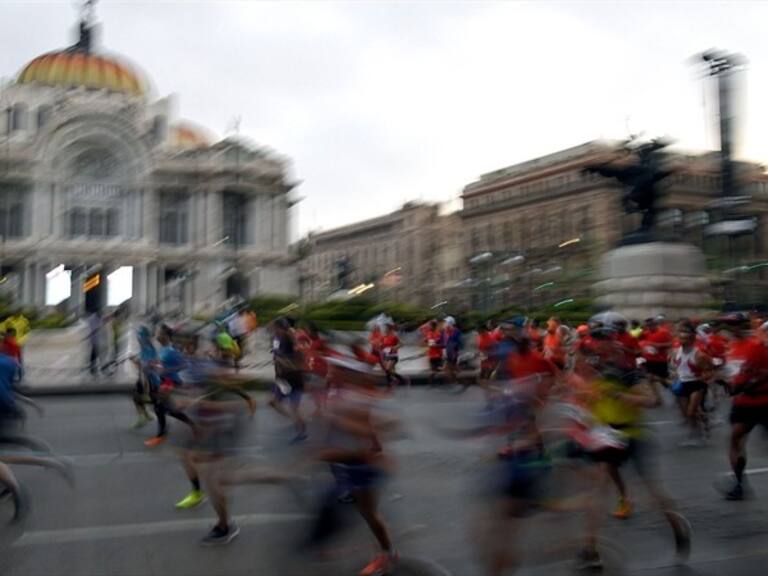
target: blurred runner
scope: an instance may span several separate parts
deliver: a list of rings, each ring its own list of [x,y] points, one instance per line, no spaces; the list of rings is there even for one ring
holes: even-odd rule
[[[669,387],[668,353],[673,343],[672,335],[666,327],[660,325],[661,317],[647,319],[645,329],[642,336],[641,344],[645,361],[645,368],[650,378],[652,385],[657,386],[661,385],[665,388]]]
[[[444,332],[439,328],[437,320],[433,320],[429,322],[427,329],[424,332],[424,341],[427,347],[427,354],[429,362],[429,375],[428,382],[431,387],[435,385],[435,379],[442,367],[443,361],[443,356],[445,347]]]
[[[620,492],[619,506],[613,514],[620,518],[628,517],[632,510],[628,489],[620,472],[620,467],[630,459],[657,508],[662,512],[672,528],[678,557],[683,560],[690,554],[690,526],[686,519],[676,511],[676,504],[666,493],[658,480],[655,463],[656,451],[650,431],[643,425],[643,409],[660,405],[660,399],[656,390],[639,378],[637,372],[627,371],[626,353],[614,337],[621,324],[627,325],[625,320],[615,317],[609,322],[591,322],[591,365],[594,369],[591,385],[593,391],[589,400],[589,408],[595,419],[602,425],[608,427],[619,444],[602,449],[590,454],[593,461],[602,465],[607,474],[601,478],[612,480]],[[597,537],[603,515],[599,505],[605,487],[602,482],[595,483],[587,520],[585,547],[579,555],[578,568],[587,570],[599,568],[602,564],[597,548]]]
[[[132,359],[137,368],[137,380],[132,398],[137,414],[137,420],[133,428],[140,428],[147,424],[151,418],[145,406],[152,402],[150,392],[153,386],[159,386],[159,376],[155,369],[158,359],[157,352],[152,341],[149,329],[144,326],[140,326],[137,331],[137,338],[139,345],[138,355]]]
[[[687,446],[700,446],[702,442],[708,438],[709,431],[706,413],[702,409],[703,400],[707,392],[707,385],[704,374],[711,369],[711,359],[696,346],[695,330],[692,324],[683,321],[678,328],[679,347],[673,351],[671,363],[674,372],[673,379],[672,392],[677,398],[681,413],[686,422],[689,429],[689,437],[682,445]]]
[[[268,404],[279,413],[291,419],[294,423],[296,434],[292,441],[299,442],[307,439],[306,426],[300,412],[300,404],[304,389],[302,370],[302,361],[287,319],[281,318],[274,321],[273,357],[275,370],[275,382],[272,398]]]
[[[463,346],[463,336],[454,318],[448,315],[444,321],[445,364],[447,377],[449,382],[453,383],[457,381],[459,356]]]
[[[395,330],[394,323],[388,322],[383,326],[380,340],[381,358],[381,363],[385,372],[386,379],[389,389],[392,390],[399,385],[404,385],[406,381],[404,377],[396,372],[396,368],[399,358],[399,350],[401,346],[401,341]]]
[[[312,547],[323,547],[339,528],[339,496],[351,494],[354,504],[375,538],[381,551],[359,572],[360,576],[381,576],[389,574],[398,557],[392,543],[389,530],[378,511],[379,494],[391,464],[384,452],[382,433],[393,425],[382,418],[376,409],[380,396],[370,365],[348,357],[332,356],[327,359],[329,366],[329,375],[335,386],[329,394],[324,418],[327,428],[323,447],[319,451],[320,460],[329,464],[335,483],[322,500],[309,542]]]
[[[758,425],[768,428],[768,323],[760,326],[755,337],[750,337],[747,333],[749,326],[749,318],[742,314],[731,314],[721,319],[721,324],[730,334],[732,338],[725,369],[733,398],[730,416],[731,429],[729,454],[731,467],[734,475],[732,486],[726,491],[725,496],[727,500],[742,500],[748,493],[744,473],[747,463],[746,443],[752,430]]]
[[[564,340],[560,329],[561,327],[559,322],[555,317],[551,317],[547,322],[547,328],[542,343],[542,349],[544,356],[555,364],[561,370],[565,368],[566,360],[566,349]]]
[[[167,424],[167,415],[187,424],[193,431],[195,426],[192,420],[180,409],[176,405],[172,395],[173,391],[181,385],[180,373],[185,363],[183,356],[173,345],[171,341],[171,336],[168,330],[160,328],[157,338],[160,348],[156,368],[158,372],[155,382],[159,381],[159,385],[150,388],[150,396],[153,402],[158,426],[158,432],[155,436],[145,441],[146,447],[155,447],[163,443],[167,438],[168,429]]]

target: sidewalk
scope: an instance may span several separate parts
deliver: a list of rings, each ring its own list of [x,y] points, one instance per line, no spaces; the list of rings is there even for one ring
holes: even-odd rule
[[[91,375],[87,368],[88,350],[80,328],[74,327],[66,330],[35,333],[25,348],[25,376],[21,388],[29,395],[113,394],[128,394],[133,390],[137,377],[135,366],[127,361],[122,363],[114,375]],[[273,382],[274,374],[268,339],[260,338],[250,344],[250,351],[243,360],[240,373],[253,379],[255,386],[267,386]],[[397,372],[410,379],[412,385],[426,384],[428,377],[428,365],[423,347],[407,345],[401,349],[401,360]]]

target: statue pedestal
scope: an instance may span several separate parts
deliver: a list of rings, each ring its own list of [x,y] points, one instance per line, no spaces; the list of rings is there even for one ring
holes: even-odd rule
[[[689,244],[660,242],[650,242],[641,244],[625,245],[610,251],[603,256],[598,280],[593,287],[597,307],[615,310],[630,319],[640,320],[663,313],[670,320],[700,315],[711,300],[710,287],[703,255],[699,249]]]

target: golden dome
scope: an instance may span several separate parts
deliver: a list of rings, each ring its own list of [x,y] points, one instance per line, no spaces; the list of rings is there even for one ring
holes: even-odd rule
[[[84,87],[92,89],[102,89],[139,96],[144,95],[146,91],[145,84],[137,73],[128,65],[111,56],[98,55],[82,50],[73,50],[69,49],[47,53],[34,59],[25,66],[19,75],[17,82],[21,84],[37,83],[50,86],[61,86],[69,88]]]
[[[169,143],[172,148],[183,149],[192,149],[210,146],[211,140],[204,130],[187,122],[181,122],[171,126],[169,132]]]

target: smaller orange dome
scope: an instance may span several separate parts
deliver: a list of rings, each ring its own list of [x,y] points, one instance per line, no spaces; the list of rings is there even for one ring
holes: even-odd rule
[[[98,55],[79,50],[63,50],[48,53],[35,58],[23,68],[17,79],[19,84],[37,83],[52,86],[61,86],[73,88],[82,86],[95,89],[103,89],[140,96],[147,91],[140,77],[131,67],[111,56]]]
[[[205,131],[186,122],[182,122],[171,126],[169,132],[169,143],[171,147],[181,149],[192,149],[210,146],[211,141]]]

